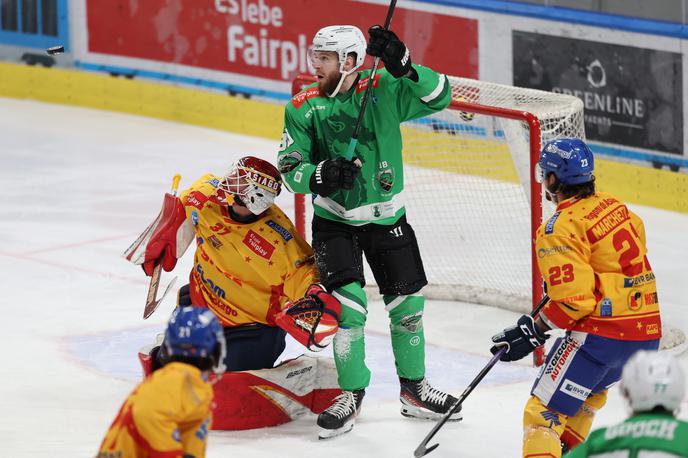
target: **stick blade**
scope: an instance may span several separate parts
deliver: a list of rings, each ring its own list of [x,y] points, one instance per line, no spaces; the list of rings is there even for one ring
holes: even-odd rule
[[[421,444],[414,452],[414,457],[418,458],[422,457],[430,453],[434,450],[439,446],[439,443],[437,443],[426,448],[425,444]]]
[[[162,301],[163,301],[174,285],[178,277],[174,276],[165,289],[165,290],[160,298],[156,300],[153,297],[153,300],[147,302],[144,309],[143,318],[144,320],[150,317],[156,310]]]

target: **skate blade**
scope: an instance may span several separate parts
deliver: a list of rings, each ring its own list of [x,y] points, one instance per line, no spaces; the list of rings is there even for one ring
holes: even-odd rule
[[[444,417],[445,414],[433,412],[419,407],[407,405],[403,405],[401,408],[401,414],[406,417],[411,418],[436,421]],[[461,412],[457,412],[452,414],[447,421],[461,421],[463,418]]]
[[[353,429],[354,423],[353,419],[348,422],[344,424],[341,428],[333,429],[327,429],[321,428],[318,437],[319,440],[325,440],[334,438],[340,436],[349,432]]]

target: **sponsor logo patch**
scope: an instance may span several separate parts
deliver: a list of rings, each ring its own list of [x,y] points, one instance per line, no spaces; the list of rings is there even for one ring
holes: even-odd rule
[[[577,349],[579,347],[579,343],[568,335],[559,346],[545,369],[544,374],[549,375],[552,381],[556,381],[557,377],[559,376],[562,369],[568,360]]]
[[[301,154],[297,151],[293,151],[280,157],[278,164],[279,173],[284,174],[290,172],[302,164],[303,158]]]
[[[222,245],[222,244],[218,238],[214,235],[212,235],[208,237],[208,239],[211,244],[215,249],[219,249]]]
[[[286,379],[288,379],[295,376],[300,375],[304,373],[309,372],[311,371],[313,366],[309,366],[289,372],[285,378]]]
[[[377,180],[380,188],[386,192],[390,191],[394,184],[394,173],[393,169],[389,168],[389,169],[382,170],[377,173]]]
[[[646,334],[649,335],[655,335],[659,334],[659,325],[655,323],[656,324],[652,324],[646,325]]]
[[[272,220],[268,220],[265,224],[267,225],[276,232],[287,242],[293,238],[291,234],[288,230]]]
[[[199,217],[198,212],[195,210],[193,210],[190,214],[191,221],[194,226],[196,226],[198,225]]]
[[[560,215],[561,214],[557,212],[550,218],[546,224],[545,229],[545,234],[552,234],[554,229],[554,225]]]
[[[257,254],[265,259],[270,259],[273,254],[275,247],[271,244],[264,238],[252,230],[249,230],[243,240],[243,243],[247,246]]]
[[[215,188],[216,188],[219,186],[220,182],[220,180],[216,178],[214,178],[206,182],[209,184]]]
[[[319,92],[317,87],[313,87],[299,93],[292,97],[292,103],[295,108],[299,109],[303,103],[307,100],[311,98],[317,97],[319,96]]]
[[[186,201],[186,205],[194,207],[200,210],[203,206],[209,199],[202,193],[197,191],[192,191],[187,197]]]
[[[655,278],[653,271],[648,273],[644,274],[634,277],[628,277],[624,278],[624,288],[629,288],[641,285],[641,284],[653,282]]]
[[[561,422],[559,418],[559,414],[548,410],[545,410],[540,412],[540,413],[545,421],[549,421],[549,427],[552,428],[553,426],[557,426],[561,425]]]
[[[558,390],[570,396],[583,401],[587,399],[590,395],[590,389],[587,388],[569,380],[570,379],[565,379]]]
[[[605,317],[613,316],[612,315],[612,301],[608,298],[604,298],[602,302],[600,304],[600,316]]]
[[[633,290],[629,293],[627,302],[628,308],[632,311],[636,311],[643,307],[643,295],[641,291],[637,290]]]
[[[558,254],[562,254],[572,250],[572,248],[568,246],[552,246],[554,247],[540,248],[538,251],[538,257],[543,258],[549,256]]]

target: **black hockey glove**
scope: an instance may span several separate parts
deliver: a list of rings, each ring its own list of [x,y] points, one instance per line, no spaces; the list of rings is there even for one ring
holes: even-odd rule
[[[339,189],[343,189],[348,190],[353,189],[355,179],[360,172],[359,167],[352,161],[347,160],[342,157],[337,157],[336,159],[323,161],[318,164],[310,180],[310,188],[312,192],[320,195],[326,197]]]
[[[406,76],[412,68],[412,63],[409,50],[402,41],[398,38],[394,32],[388,30],[384,30],[381,26],[375,25],[370,28],[368,32],[370,37],[366,51],[369,55],[381,58],[388,72],[396,78]]]
[[[496,354],[503,346],[507,346],[507,350],[500,358],[501,361],[516,361],[521,359],[531,353],[537,347],[543,344],[550,336],[539,330],[535,324],[534,319],[529,315],[524,315],[519,318],[516,324],[493,336],[492,341],[496,344],[490,350],[492,354]]]

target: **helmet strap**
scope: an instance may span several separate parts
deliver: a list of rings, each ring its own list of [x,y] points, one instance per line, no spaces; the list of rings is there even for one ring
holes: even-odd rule
[[[346,56],[342,62],[340,59],[340,69],[339,67],[340,75],[340,79],[338,85],[332,93],[327,96],[331,98],[334,97],[338,94],[345,79],[351,74],[357,70],[358,66],[354,65],[352,69],[348,71],[344,70],[344,66],[346,62]]]

